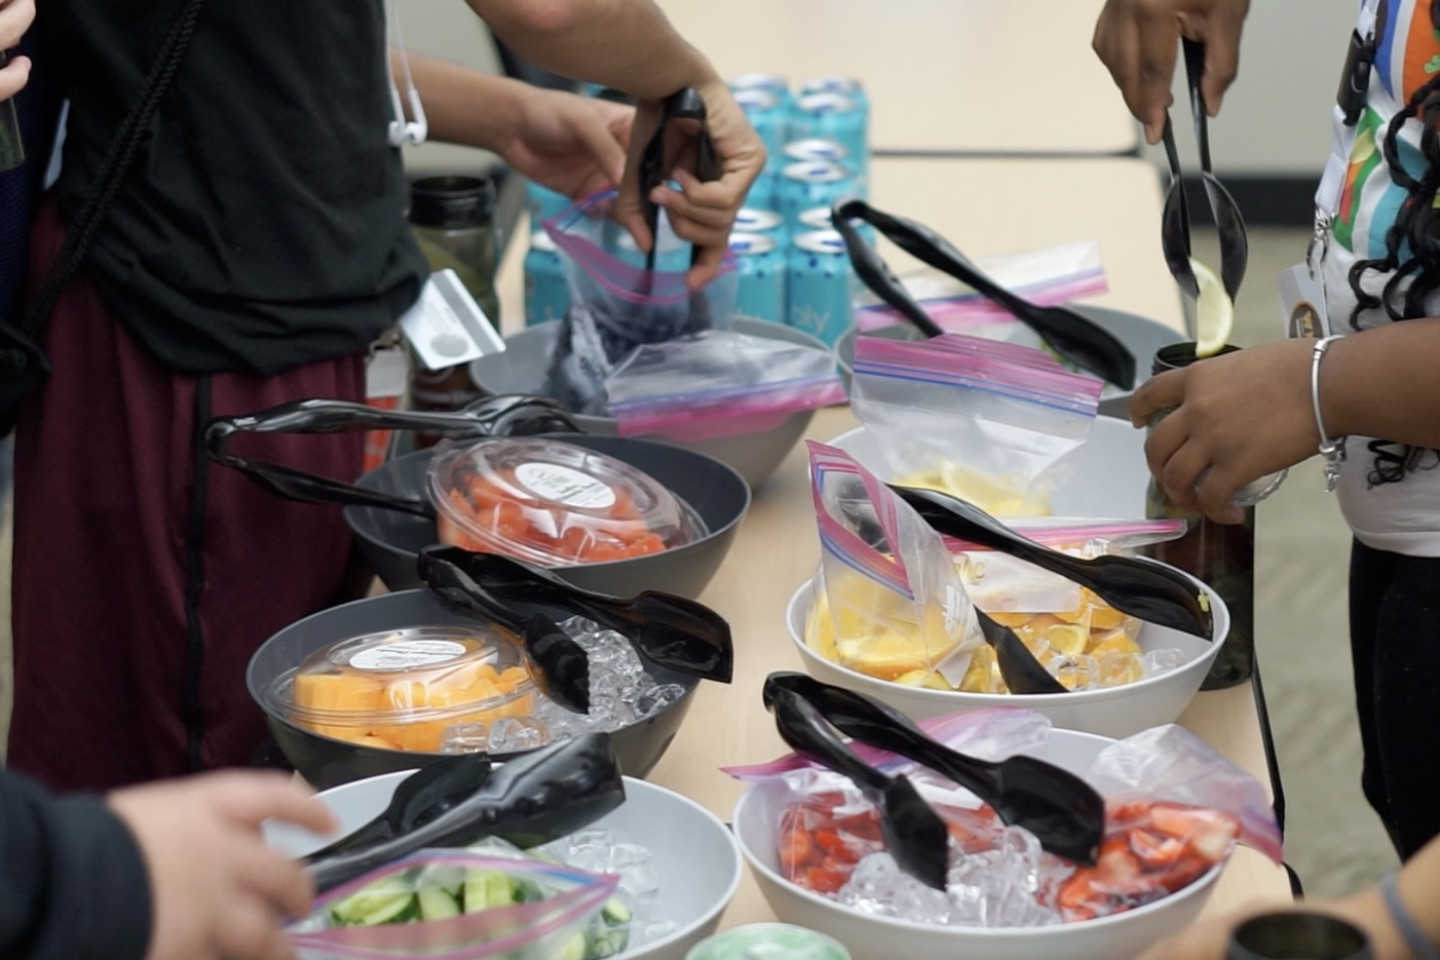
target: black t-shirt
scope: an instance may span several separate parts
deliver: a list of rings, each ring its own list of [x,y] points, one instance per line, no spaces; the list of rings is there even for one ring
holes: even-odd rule
[[[235,371],[261,374],[362,349],[414,301],[428,270],[404,220],[405,186],[400,154],[387,143],[390,108],[382,0],[211,0],[203,5],[189,50],[152,123],[153,137],[144,148],[87,259],[85,269],[124,326],[166,366],[189,373]],[[44,52],[71,103],[57,198],[62,219],[73,217],[185,0],[54,0],[39,5]]]

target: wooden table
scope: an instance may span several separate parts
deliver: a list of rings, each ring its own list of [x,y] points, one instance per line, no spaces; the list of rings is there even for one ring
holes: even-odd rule
[[[1110,77],[1089,46],[1103,0],[741,0],[657,0],[676,27],[727,76],[748,72],[779,73],[796,85],[812,75],[843,74],[861,79],[871,100],[871,144],[875,153],[1116,155],[1132,152],[1139,146],[1138,128]]]
[[[872,198],[876,208],[920,221],[937,231],[971,258],[1027,251],[1075,241],[1097,242],[1110,292],[1084,302],[1137,312],[1179,330],[1183,324],[1180,297],[1164,265],[1158,241],[1162,202],[1157,171],[1146,162],[1128,158],[1068,159],[1015,159],[883,158],[872,163]],[[523,323],[523,261],[528,227],[522,222],[497,274],[497,288],[506,327],[512,330]],[[922,265],[884,240],[881,253],[899,275]]]
[[[876,162],[874,200],[881,209],[917,216],[974,257],[1091,238],[1101,245],[1112,292],[1098,302],[1139,312],[1177,328],[1181,325],[1180,300],[1158,252],[1160,194],[1155,171],[1143,162],[1125,159],[1069,160],[952,160],[894,158]],[[786,752],[758,696],[762,678],[774,670],[803,668],[785,629],[784,609],[793,590],[815,570],[819,555],[803,448],[797,448],[758,493],[724,565],[701,599],[730,620],[737,646],[737,672],[732,686],[703,685],[680,734],[650,778],[697,800],[727,821],[742,787],[720,772],[720,766],[765,761]],[[1267,785],[1266,758],[1250,686],[1199,694],[1180,721]],[[1266,901],[1284,902],[1292,896],[1285,871],[1244,847],[1234,855],[1206,910],[1212,914]],[[507,329],[520,325],[522,244],[508,250],[497,280]],[[730,925],[769,919],[772,915],[748,873],[722,923]],[[808,436],[826,441],[856,424],[847,408],[831,408],[817,413]],[[902,255],[890,247],[885,256],[898,265]]]

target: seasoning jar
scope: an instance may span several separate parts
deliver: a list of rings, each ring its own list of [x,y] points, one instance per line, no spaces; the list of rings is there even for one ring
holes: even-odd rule
[[[1153,519],[1186,519],[1187,532],[1180,538],[1147,547],[1148,556],[1181,569],[1212,587],[1226,603],[1231,619],[1230,631],[1200,688],[1204,690],[1226,689],[1248,681],[1254,672],[1254,504],[1279,486],[1285,472],[1261,479],[1243,489],[1234,502],[1243,509],[1243,521],[1235,524],[1216,523],[1201,512],[1176,505],[1152,476],[1147,492],[1147,516]],[[1157,352],[1152,368],[1152,375],[1184,367],[1196,361],[1194,342],[1169,345]],[[1149,425],[1151,429],[1174,409],[1170,407],[1153,413]],[[1217,356],[1232,352],[1239,348],[1226,345]]]
[[[1368,937],[1362,929],[1342,919],[1324,914],[1288,911],[1256,916],[1239,925],[1232,931],[1226,954],[1227,960],[1287,960],[1291,958],[1305,958],[1309,960],[1372,960],[1374,954]]]
[[[495,188],[491,179],[460,176],[445,176],[420,179],[412,183],[409,219],[418,244],[433,271],[452,269],[491,322],[498,324],[500,308],[494,282],[496,265]],[[413,364],[410,385],[410,406],[421,411],[456,411],[484,396],[469,374],[468,366],[463,364],[429,371],[417,362]],[[436,433],[416,432],[413,444],[418,448],[431,446],[440,438]]]

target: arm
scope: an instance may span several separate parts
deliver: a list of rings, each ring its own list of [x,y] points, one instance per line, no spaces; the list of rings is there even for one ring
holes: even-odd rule
[[[411,53],[407,57],[434,139],[492,150],[524,176],[576,199],[620,184],[634,110],[614,103],[534,87],[522,82]]]
[[[1158,143],[1164,126],[1165,112],[1172,101],[1171,90],[1180,35],[1206,43],[1206,58],[1201,88],[1209,115],[1217,115],[1224,93],[1237,74],[1241,31],[1250,0],[1108,0],[1097,22],[1092,45],[1120,89],[1131,112],[1144,124],[1147,142]]]
[[[1250,348],[1157,376],[1141,385],[1129,404],[1133,423],[1142,426],[1157,409],[1179,407],[1155,427],[1145,446],[1150,468],[1173,501],[1188,507],[1197,506],[1214,519],[1234,522],[1240,513],[1228,503],[1239,486],[1317,454],[1320,439],[1311,397],[1312,340],[1289,340]],[[1319,381],[1322,416],[1329,436],[1363,435],[1421,447],[1440,447],[1440,378],[1433,372],[1440,357],[1440,318],[1419,318],[1359,332],[1333,343],[1322,362]],[[1205,474],[1198,495],[1194,485]]]
[[[657,187],[648,199],[665,209],[676,235],[695,244],[698,256],[688,279],[692,287],[706,283],[719,272],[735,215],[765,163],[764,146],[709,61],[675,31],[653,0],[467,0],[498,37],[521,56],[543,68],[568,77],[601,83],[634,95],[637,105],[615,217],[631,231],[642,249],[648,250],[652,242],[638,183],[638,159],[659,122],[661,99],[688,86],[698,90],[707,107],[708,125],[722,168],[718,181],[702,183],[689,172],[693,150],[671,143],[668,160],[673,162],[672,175],[682,190]]]
[[[1339,900],[1306,901],[1304,910],[1338,915],[1363,929],[1370,939],[1374,960],[1413,960],[1398,928],[1391,917],[1378,887],[1373,887],[1361,893]],[[1431,943],[1440,945],[1440,912],[1434,908],[1440,897],[1440,840],[1433,840],[1407,862],[1398,875],[1398,891],[1408,913]],[[1140,960],[1224,960],[1230,932],[1246,917],[1281,907],[1260,908],[1198,924],[1153,946]]]
[[[120,819],[98,797],[53,798],[37,785],[12,773],[0,771],[0,956],[30,960],[72,960],[105,957],[117,960],[141,960],[151,933],[151,902],[144,861],[138,846]]]

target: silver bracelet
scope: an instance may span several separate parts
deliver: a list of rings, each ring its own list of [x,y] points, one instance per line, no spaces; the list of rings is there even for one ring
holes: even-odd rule
[[[1392,920],[1400,932],[1410,954],[1416,960],[1440,960],[1440,952],[1425,933],[1418,926],[1406,908],[1398,893],[1396,872],[1392,870],[1384,876],[1380,885],[1383,899]]]
[[[1324,460],[1324,476],[1326,493],[1333,492],[1336,487],[1341,467],[1346,458],[1345,437],[1329,438],[1326,431],[1321,411],[1319,388],[1319,376],[1321,360],[1333,342],[1340,339],[1342,335],[1331,335],[1318,340],[1313,347],[1311,378],[1312,400],[1316,422],[1320,436],[1319,451]]]

